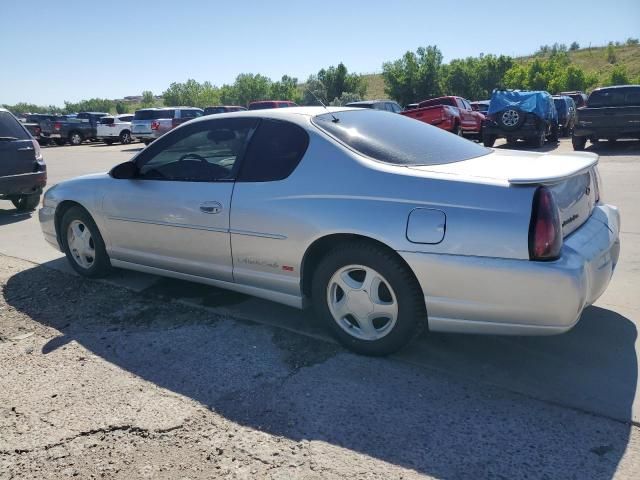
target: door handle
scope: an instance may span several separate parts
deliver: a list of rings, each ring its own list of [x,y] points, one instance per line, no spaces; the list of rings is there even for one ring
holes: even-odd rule
[[[207,214],[217,214],[221,212],[222,210],[222,206],[223,205],[218,202],[213,201],[211,202],[206,202],[200,205],[200,211]]]

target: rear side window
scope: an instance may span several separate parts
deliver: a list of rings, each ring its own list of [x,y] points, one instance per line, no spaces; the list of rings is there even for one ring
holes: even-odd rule
[[[13,115],[8,112],[0,111],[0,137],[4,137],[13,138],[21,140],[26,140],[30,139],[30,135]]]
[[[142,110],[136,111],[134,116],[134,120],[145,120],[168,119],[173,118],[175,110],[171,109],[165,109],[161,110]]]
[[[105,118],[101,118],[99,121],[100,124],[113,124],[115,121],[116,120],[112,117],[103,117]]]
[[[334,138],[359,153],[375,160],[397,165],[432,165],[452,163],[489,154],[489,150],[470,141],[438,128],[402,115],[388,115],[372,110],[352,110],[319,115],[313,118],[313,123]]]
[[[300,162],[306,151],[309,141],[307,132],[302,128],[292,123],[268,119],[262,121],[251,140],[244,159],[239,180],[245,182],[262,182],[283,180],[291,174]]]
[[[128,116],[124,116],[118,117],[118,121],[121,122],[131,122],[133,117],[134,116],[130,115]]]
[[[588,107],[607,107],[622,106],[624,105],[625,93],[623,89],[610,89],[608,90],[601,90],[592,92],[588,100]]]
[[[202,112],[198,110],[181,110],[181,118],[196,118],[201,116]]]

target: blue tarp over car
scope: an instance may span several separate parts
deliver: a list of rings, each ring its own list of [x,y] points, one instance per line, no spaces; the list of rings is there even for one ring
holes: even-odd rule
[[[550,120],[557,119],[557,112],[551,95],[545,91],[518,91],[494,90],[490,102],[488,113],[490,115],[503,111],[510,107],[514,107],[521,111],[533,113],[543,119]]]

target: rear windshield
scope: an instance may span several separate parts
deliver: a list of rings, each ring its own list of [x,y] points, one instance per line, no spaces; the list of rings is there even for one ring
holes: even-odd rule
[[[628,106],[640,106],[640,87],[629,87],[627,88],[619,88],[605,89],[592,92],[588,99],[588,107],[605,107]]]
[[[273,102],[263,102],[259,103],[254,103],[250,105],[249,106],[249,110],[253,110],[268,109],[275,108],[275,103]]]
[[[204,109],[204,114],[207,115],[222,113],[226,112],[226,111],[225,107],[208,107]]]
[[[421,108],[425,107],[443,105],[453,106],[457,106],[455,102],[452,98],[438,98],[440,99],[435,99],[424,101],[419,103],[419,107]]]
[[[165,110],[140,110],[136,111],[134,116],[134,120],[151,120],[173,118],[174,116],[174,109],[167,109]]]
[[[427,124],[402,115],[391,114],[374,110],[363,109],[324,114],[314,117],[314,124],[344,144],[362,154],[375,160],[398,165],[432,165],[452,163],[488,154],[490,150],[463,138]]]
[[[0,138],[3,137],[13,138],[23,140],[30,139],[30,135],[28,133],[25,129],[18,121],[13,115],[8,112],[0,111]]]

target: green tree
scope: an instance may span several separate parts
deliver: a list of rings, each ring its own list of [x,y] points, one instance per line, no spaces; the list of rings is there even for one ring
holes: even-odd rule
[[[639,43],[639,39],[637,38],[629,37],[626,41],[625,43],[627,46],[638,45]]]
[[[244,73],[238,75],[234,83],[234,88],[237,101],[240,105],[246,105],[253,101],[268,99],[271,87],[271,80],[265,76],[258,74]]]
[[[611,64],[615,64],[617,60],[617,58],[614,45],[611,42],[607,47],[606,52],[606,56],[607,62]]]
[[[115,109],[117,114],[121,114],[128,113],[129,109],[128,105],[127,105],[123,102],[119,101],[115,103]]]
[[[437,46],[419,47],[415,52],[407,51],[402,58],[383,64],[383,76],[385,83],[385,91],[388,95],[402,104],[406,104],[432,97],[437,96],[441,93],[441,78],[442,54]]]
[[[631,83],[626,67],[622,65],[616,65],[612,70],[607,81],[607,86],[616,85],[626,85]]]
[[[572,42],[569,48],[570,51],[575,51],[580,49],[580,46],[578,42],[574,41],[575,42]]]
[[[143,108],[147,108],[151,107],[155,105],[155,98],[152,92],[147,90],[142,92],[142,96],[141,107]]]
[[[271,86],[270,97],[275,100],[287,100],[294,101],[298,100],[298,82],[297,78],[286,76],[288,75],[283,75],[280,80],[272,83]]]
[[[58,113],[62,110],[60,107],[53,105],[46,106],[27,103],[23,102],[20,102],[14,105],[3,104],[2,107],[5,108],[15,115],[17,116],[26,113]]]
[[[318,79],[316,75],[310,75],[303,87],[302,98],[302,104],[310,106],[318,106],[318,100],[325,104],[325,105],[329,103],[327,96],[327,90],[323,83]]]
[[[361,76],[356,74],[350,74],[346,66],[341,61],[337,67],[331,66],[326,69],[322,69],[317,73],[317,78],[323,85],[326,91],[326,100],[330,102],[334,99],[339,98],[345,92],[353,92],[363,97],[366,93],[366,84]]]
[[[338,97],[331,101],[330,104],[332,106],[343,106],[347,104],[347,103],[361,101],[362,97],[358,93],[350,92],[343,92],[340,97]]]
[[[107,99],[93,98],[91,99],[85,100],[75,103],[66,101],[64,102],[65,106],[63,110],[64,113],[75,113],[85,111],[89,111],[113,113],[115,110],[114,101]]]

